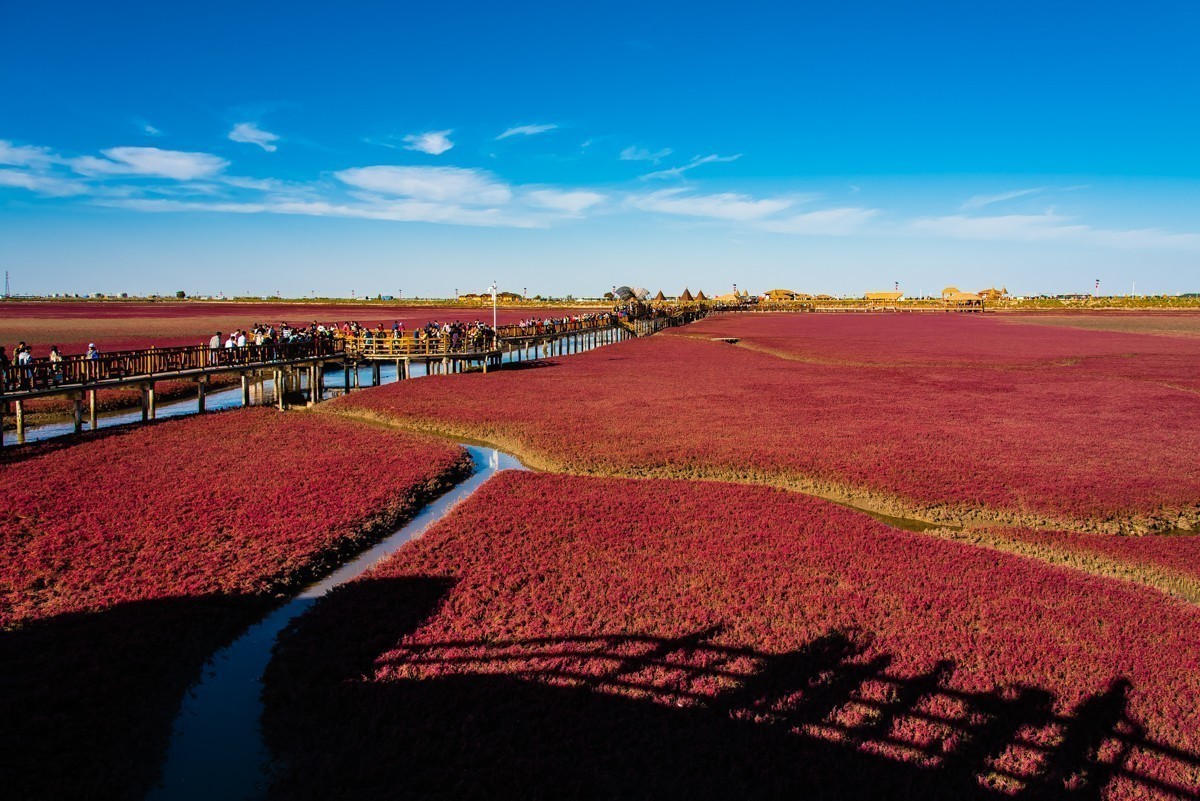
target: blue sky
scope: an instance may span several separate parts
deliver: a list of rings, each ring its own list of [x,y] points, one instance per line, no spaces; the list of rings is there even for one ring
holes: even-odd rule
[[[1200,5],[1149,1],[1118,9],[1083,3],[892,3],[683,5],[614,2],[584,10],[560,3],[426,5],[343,2],[317,13],[289,3],[211,3],[9,3],[0,34],[0,268],[11,271],[16,292],[141,292],[441,295],[480,290],[496,278],[504,288],[554,294],[595,295],[620,282],[667,290],[785,287],[850,295],[899,284],[911,294],[996,283],[1024,293],[1088,291],[1097,277],[1108,292],[1200,291]]]

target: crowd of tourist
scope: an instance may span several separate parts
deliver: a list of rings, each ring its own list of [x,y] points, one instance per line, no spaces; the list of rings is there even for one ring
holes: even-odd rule
[[[452,352],[488,350],[496,347],[501,338],[513,339],[614,325],[618,320],[643,316],[652,309],[644,304],[633,302],[608,311],[549,317],[531,316],[516,323],[493,327],[477,319],[471,323],[431,321],[406,332],[404,321],[396,320],[388,329],[383,322],[371,326],[352,321],[325,324],[315,321],[302,325],[256,323],[248,328],[224,332],[218,331],[203,344],[216,353],[209,361],[238,364],[254,359],[269,359],[284,355],[294,346],[318,343],[317,351],[324,351],[321,345],[328,344],[328,352],[333,353],[338,340],[360,347],[386,339],[413,343],[414,350]],[[52,346],[46,356],[35,358],[32,347],[21,341],[11,353],[0,345],[0,391],[14,391],[62,383],[64,358],[57,346]],[[102,355],[94,343],[89,343],[84,359],[99,361]],[[265,353],[245,350],[252,347],[267,349]]]
[[[39,363],[34,360],[33,349],[24,341],[20,341],[10,356],[5,346],[0,346],[0,388],[4,391],[31,389],[41,376],[45,376],[44,384],[52,382],[56,386],[62,382],[62,366],[63,359],[57,345],[51,346],[48,356]],[[89,359],[95,347],[93,343],[89,348]]]

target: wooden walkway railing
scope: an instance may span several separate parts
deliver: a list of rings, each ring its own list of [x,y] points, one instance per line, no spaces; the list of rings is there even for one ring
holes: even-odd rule
[[[115,382],[136,377],[169,377],[173,374],[219,371],[261,367],[325,357],[340,358],[344,352],[344,345],[337,340],[318,339],[310,341],[264,345],[249,345],[237,348],[213,348],[193,346],[124,351],[102,354],[94,358],[70,356],[57,363],[42,357],[24,365],[15,364],[0,372],[0,396],[57,389],[84,388],[106,382]]]
[[[485,354],[501,350],[507,343],[539,338],[564,336],[609,328],[616,323],[616,315],[604,314],[592,319],[530,325],[506,325],[497,327],[494,335],[489,331],[469,331],[456,337],[449,334],[422,336],[421,330],[401,334],[385,332],[367,333],[353,337],[338,337],[343,344],[346,355],[352,358],[384,358],[435,357]]]

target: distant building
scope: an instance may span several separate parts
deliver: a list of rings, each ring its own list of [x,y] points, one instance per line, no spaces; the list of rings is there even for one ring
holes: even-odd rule
[[[894,302],[899,301],[905,293],[896,291],[881,291],[879,292],[867,292],[864,297],[866,301],[883,302]]]

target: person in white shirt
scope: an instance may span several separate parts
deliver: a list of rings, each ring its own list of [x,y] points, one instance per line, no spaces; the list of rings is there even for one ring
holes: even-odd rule
[[[222,344],[222,339],[221,332],[218,331],[214,336],[210,338],[208,348],[213,349],[220,348]]]
[[[237,347],[242,348],[246,347],[246,335],[244,330],[239,332],[236,343]]]

